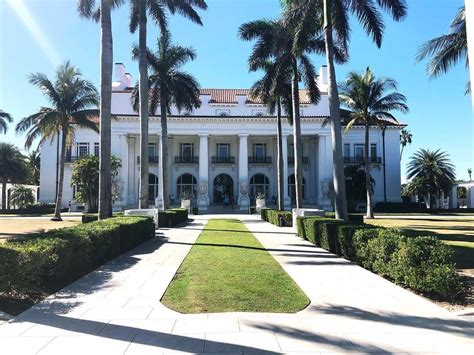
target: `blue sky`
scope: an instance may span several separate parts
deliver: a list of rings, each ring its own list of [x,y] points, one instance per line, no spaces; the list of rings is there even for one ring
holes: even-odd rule
[[[408,0],[409,14],[405,22],[395,23],[387,18],[384,42],[381,49],[377,48],[363,32],[354,20],[349,64],[337,68],[338,80],[342,80],[349,70],[362,70],[369,65],[376,74],[395,78],[399,83],[399,91],[407,96],[411,113],[398,117],[409,125],[408,129],[413,133],[413,144],[405,150],[402,168],[402,176],[409,156],[419,148],[440,149],[447,151],[456,166],[458,179],[467,179],[467,168],[474,167],[473,160],[474,145],[473,134],[473,120],[470,97],[464,95],[464,87],[469,75],[462,64],[439,78],[430,80],[425,73],[425,63],[415,63],[415,55],[421,43],[446,31],[462,0]],[[85,77],[98,84],[99,72],[99,25],[77,16],[75,0],[0,0],[0,108],[12,114],[16,121],[47,104],[41,93],[27,82],[27,74],[34,72],[42,72],[52,76],[57,64],[68,58],[80,68]],[[199,57],[185,68],[197,77],[202,87],[248,88],[259,75],[247,73],[247,58],[252,44],[240,41],[237,35],[239,24],[259,18],[276,18],[279,13],[279,0],[208,0],[209,9],[201,14],[205,25],[201,28],[179,17],[173,17],[170,22],[174,40],[182,45],[193,46]],[[130,60],[130,46],[138,38],[128,32],[128,5],[113,13],[114,61],[124,63],[133,76],[137,78],[137,63]],[[7,135],[0,135],[0,141],[7,141],[22,147],[24,138],[15,134],[12,126]],[[149,44],[154,47],[158,31],[150,25]],[[324,63],[324,57],[313,56],[313,61],[318,67]],[[12,7],[12,2],[17,4],[16,12]]]

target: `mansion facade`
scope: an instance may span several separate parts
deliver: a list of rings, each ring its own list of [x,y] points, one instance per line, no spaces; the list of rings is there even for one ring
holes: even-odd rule
[[[172,203],[179,204],[180,196],[191,194],[194,202],[203,211],[209,206],[227,203],[246,209],[260,192],[264,194],[268,205],[276,204],[277,194],[277,158],[276,117],[269,115],[265,104],[249,95],[249,89],[200,89],[201,106],[191,112],[179,112],[174,108],[168,118],[169,152],[168,156],[169,176],[169,197]],[[323,124],[329,115],[327,88],[327,70],[324,66],[320,69],[318,83],[321,93],[321,101],[316,105],[310,103],[305,90],[300,90],[301,127],[303,146],[303,204],[332,210],[332,190],[333,164],[330,125]],[[130,102],[132,81],[123,64],[117,63],[115,67],[115,78],[112,95],[112,113],[117,117],[112,122],[112,154],[120,158],[122,166],[117,177],[114,209],[137,208],[140,172],[139,119]],[[374,126],[371,130],[369,151],[372,166],[371,174],[375,181],[374,202],[382,201],[401,202],[399,132],[405,125],[390,124],[387,128],[383,137],[381,129]],[[75,202],[75,187],[70,184],[73,163],[82,156],[99,153],[99,135],[91,130],[78,128],[75,133],[75,143],[67,149],[64,182],[63,205]],[[150,204],[162,199],[159,141],[160,137],[160,117],[152,115],[149,124],[149,188]],[[44,143],[41,148],[40,197],[41,202],[54,202],[57,182],[57,140]],[[285,206],[290,207],[295,197],[293,141],[292,128],[283,118],[283,165]],[[353,126],[343,137],[344,162],[347,166],[362,164],[365,148],[364,139],[364,126]]]

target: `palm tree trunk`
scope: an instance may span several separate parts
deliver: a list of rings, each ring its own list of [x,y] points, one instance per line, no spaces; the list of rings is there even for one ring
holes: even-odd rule
[[[278,210],[284,210],[284,185],[283,168],[282,137],[281,113],[281,105],[280,98],[278,98],[277,107],[277,159],[278,157],[277,166],[278,188],[277,187],[278,193]]]
[[[160,157],[161,164],[163,177],[162,176],[163,192],[163,208],[168,210],[169,206],[169,185],[168,162],[168,140],[167,117],[167,108],[165,95],[162,93],[160,96],[160,103],[161,119],[160,117],[161,125],[161,137],[160,141],[162,153]]]
[[[326,55],[328,70],[328,94],[331,122],[331,132],[333,151],[333,181],[335,197],[335,211],[337,219],[348,220],[347,211],[347,204],[345,184],[344,167],[342,155],[342,145],[341,124],[340,107],[334,63],[334,46],[333,42],[330,9],[330,0],[323,0],[324,4],[324,32]]]
[[[61,214],[61,210],[63,190],[64,173],[65,157],[66,140],[67,132],[66,128],[63,128],[61,135],[58,139],[61,139],[60,147],[59,168],[59,178],[58,185],[55,208],[54,217],[50,220],[55,221],[62,221]]]
[[[3,181],[2,184],[2,194],[1,198],[2,204],[2,210],[4,210],[4,212],[7,208],[6,203],[6,193],[7,185],[6,181]]]
[[[405,146],[403,144],[401,149],[400,156],[400,162],[402,159],[402,157],[404,149]]]
[[[148,84],[147,61],[146,35],[147,29],[146,4],[146,0],[139,0],[139,84],[140,114],[140,177],[139,208],[144,209],[148,208],[149,200],[148,192],[149,174],[148,147],[148,134],[149,130],[148,107]]]
[[[295,179],[296,201],[296,208],[302,208],[302,183],[303,179],[302,174],[302,146],[301,135],[300,116],[299,87],[299,83],[297,63],[297,59],[293,57],[292,62],[292,80],[291,84],[292,94],[293,118],[294,151],[295,163],[294,161]]]
[[[110,161],[111,151],[111,104],[113,53],[112,26],[111,21],[111,0],[101,0],[100,10],[101,10],[100,22],[101,28],[101,50],[100,54],[101,66],[100,70],[101,74],[100,87],[100,139],[99,176],[99,220],[106,219],[112,216],[111,175],[111,165]],[[60,178],[60,185],[62,183]]]
[[[384,192],[384,202],[387,202],[387,198],[386,181],[386,161],[385,142],[385,134],[386,128],[387,127],[383,126],[382,131],[382,139],[383,159],[383,184]]]
[[[369,140],[370,126],[366,124],[365,135],[365,147],[364,151],[365,165],[365,175],[367,195],[367,205],[366,218],[371,219],[375,218],[374,217],[374,216],[372,208],[372,193],[371,184],[370,171],[369,148]]]

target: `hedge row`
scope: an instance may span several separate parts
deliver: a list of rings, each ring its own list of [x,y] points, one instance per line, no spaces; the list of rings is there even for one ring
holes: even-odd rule
[[[55,205],[53,204],[46,204],[40,203],[42,204],[36,204],[25,207],[27,208],[21,209],[12,209],[0,210],[0,214],[50,214],[54,213],[55,209]],[[61,212],[65,212],[69,209],[65,208],[61,208]]]
[[[299,236],[331,252],[344,257],[396,283],[439,299],[452,301],[457,298],[462,291],[462,286],[454,264],[452,260],[453,250],[434,237],[406,237],[398,230],[382,228],[377,228],[373,226],[348,223],[330,218],[310,217],[297,218],[297,230]]]
[[[180,223],[184,222],[188,220],[188,210],[185,208],[177,208],[173,209],[169,209],[158,213],[158,227],[172,227]]]
[[[36,234],[25,240],[10,240],[0,245],[0,263],[2,271],[0,275],[0,294],[19,296],[31,295],[50,291],[54,292],[106,262],[150,239],[154,236],[154,226],[152,218],[142,217],[119,217],[103,221],[90,223]]]
[[[262,208],[260,211],[262,221],[263,220],[269,222],[277,226],[280,226],[280,217],[283,217],[283,225],[281,226],[286,226],[291,227],[292,225],[292,213],[289,211],[283,211],[267,208]]]
[[[362,224],[364,223],[364,215],[359,213],[349,213],[348,216],[348,221],[350,222]],[[335,218],[335,212],[325,212],[325,217],[330,218]]]

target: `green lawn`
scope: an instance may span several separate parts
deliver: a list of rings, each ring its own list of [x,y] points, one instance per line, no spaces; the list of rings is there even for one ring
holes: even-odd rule
[[[453,248],[455,252],[455,261],[459,269],[470,269],[474,275],[474,220],[457,218],[454,216],[448,219],[438,219],[434,217],[426,218],[420,217],[415,219],[409,218],[404,218],[401,215],[398,219],[382,219],[366,220],[366,223],[392,228],[399,228],[407,231],[409,235],[416,235],[435,236],[442,240]]]
[[[174,278],[168,287],[161,301],[168,307],[182,313],[234,312],[283,312],[292,313],[302,310],[309,304],[309,300],[303,292],[291,278],[240,221],[229,219],[215,219],[210,220],[176,273]]]

